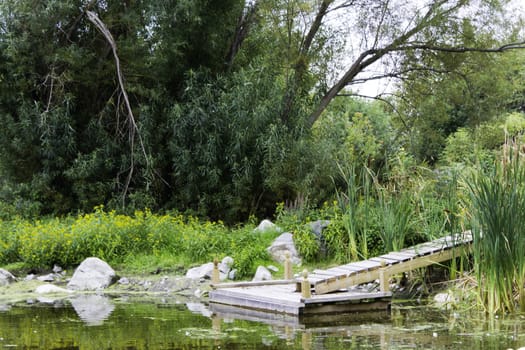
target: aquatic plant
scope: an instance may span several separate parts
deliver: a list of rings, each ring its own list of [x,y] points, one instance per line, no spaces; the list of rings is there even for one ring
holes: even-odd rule
[[[519,147],[510,147],[510,152],[489,171],[480,171],[474,174],[468,184],[470,192],[474,265],[478,282],[478,293],[480,302],[488,313],[512,312],[517,310],[517,305],[525,311],[525,295],[523,290],[525,275],[525,237],[524,233],[525,221],[525,170],[523,154],[519,153]],[[518,304],[514,296],[518,294]]]

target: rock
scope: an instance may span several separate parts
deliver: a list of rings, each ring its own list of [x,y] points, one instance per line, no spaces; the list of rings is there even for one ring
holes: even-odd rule
[[[233,258],[226,256],[226,257],[222,259],[221,263],[218,265],[219,271],[227,275],[230,271],[232,266],[233,266],[234,262]]]
[[[30,281],[35,279],[36,277],[36,275],[34,274],[28,274],[25,278],[24,280],[26,281]]]
[[[259,266],[256,271],[254,278],[253,277],[252,281],[257,281],[272,280],[272,276],[270,272],[267,268],[263,266]]]
[[[210,262],[197,267],[192,268],[188,270],[185,276],[188,278],[192,279],[211,278],[211,276],[214,266],[213,262]]]
[[[192,268],[188,270],[185,276],[186,278],[195,279],[193,280],[200,279],[211,279],[212,273],[214,267],[214,263],[210,262],[197,267]],[[228,277],[228,273],[222,272],[220,269],[221,262],[219,265],[219,277],[220,281],[225,281]]]
[[[44,284],[37,287],[34,292],[38,294],[69,294],[74,292],[71,290],[66,289],[50,284]]]
[[[84,260],[75,271],[68,285],[68,288],[74,290],[98,290],[105,289],[116,281],[118,277],[116,276],[115,272],[107,263],[96,257],[91,257]]]
[[[130,283],[129,279],[125,277],[123,277],[119,279],[117,283],[121,284],[122,285],[129,285]]]
[[[46,274],[48,275],[39,276],[38,275],[37,280],[44,282],[53,282],[55,279],[53,274]]]
[[[260,224],[256,227],[254,231],[257,232],[263,232],[272,231],[281,232],[281,229],[276,225],[269,220],[265,219],[266,220],[262,220]]]
[[[200,289],[196,289],[194,292],[194,296],[198,298],[199,298],[203,297],[206,293],[207,292]]]
[[[272,242],[271,246],[267,248],[268,253],[269,253],[273,260],[282,264],[285,262],[286,252],[290,252],[290,258],[292,263],[296,265],[301,265],[301,259],[298,254],[293,239],[293,234],[286,232],[279,236]]]
[[[54,272],[52,273],[59,274],[63,272],[63,271],[62,267],[59,266],[55,264],[52,270]]]
[[[228,274],[228,279],[232,280],[236,280],[235,279],[237,273],[237,269],[232,269]]]
[[[77,297],[71,300],[71,304],[79,317],[81,319],[88,325],[101,325],[111,314],[115,308],[115,307],[107,297],[100,295],[78,295]]]
[[[12,283],[16,281],[16,279],[9,271],[2,269],[0,269],[0,286],[4,286]]]
[[[327,227],[329,226],[330,222],[329,220],[316,220],[318,221],[310,222],[309,225],[311,230],[314,234],[318,243],[319,249],[319,256],[322,258],[326,257],[328,252],[328,247],[325,239],[323,234],[323,230]]]
[[[449,292],[444,292],[446,293],[439,293],[435,295],[433,299],[434,301],[435,306],[442,308],[448,308],[452,306],[452,305],[456,303],[456,300],[454,296]]]
[[[279,270],[279,268],[273,265],[269,265],[268,264],[267,269],[273,272],[278,272]]]

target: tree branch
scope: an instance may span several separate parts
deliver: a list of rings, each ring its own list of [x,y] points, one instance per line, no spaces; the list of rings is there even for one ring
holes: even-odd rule
[[[234,37],[231,43],[230,47],[226,56],[226,65],[227,69],[231,69],[235,57],[239,51],[242,44],[247,37],[248,37],[249,31],[255,20],[258,9],[258,2],[254,2],[248,9],[244,9],[242,14],[239,17],[237,26]]]
[[[94,12],[88,10],[86,13],[87,17],[102,34],[110,46],[112,50],[115,62],[117,75],[120,89],[124,100],[125,107],[127,111],[128,119],[130,126],[129,131],[130,153],[130,166],[122,196],[122,203],[125,204],[125,199],[130,185],[134,170],[134,153],[135,135],[137,135],[141,149],[145,159],[148,168],[150,167],[149,160],[141,135],[134,116],[124,82],[124,77],[121,69],[119,55],[118,57],[116,43],[111,33],[107,27]]]

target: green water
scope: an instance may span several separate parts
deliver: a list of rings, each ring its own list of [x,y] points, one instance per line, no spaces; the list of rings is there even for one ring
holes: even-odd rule
[[[89,304],[80,304],[73,300],[23,303],[7,306],[0,305],[0,349],[217,349],[480,349],[516,349],[525,345],[525,318],[518,316],[487,320],[481,314],[438,310],[430,307],[394,305],[390,314],[385,312],[354,315],[340,315],[335,318],[326,319],[321,317],[299,320],[293,317],[276,316],[271,320],[249,314],[228,312],[228,308],[213,312],[208,305],[161,299],[149,300],[134,300],[123,298],[108,298],[100,296]]]

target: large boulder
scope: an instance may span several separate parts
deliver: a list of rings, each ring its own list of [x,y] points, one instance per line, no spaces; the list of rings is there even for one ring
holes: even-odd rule
[[[185,277],[191,279],[211,279],[214,266],[214,262],[209,262],[197,267],[191,268],[187,271]],[[231,262],[227,259],[227,260],[222,259],[224,261],[218,264],[219,272],[219,281],[225,281],[228,277],[228,273],[230,272],[230,268],[228,264]],[[231,261],[232,264],[234,260],[228,257]]]
[[[67,286],[69,289],[76,290],[101,290],[106,288],[118,280],[118,278],[115,272],[107,263],[96,257],[91,257],[84,260],[75,271],[70,281]]]
[[[290,232],[285,232],[279,236],[272,242],[271,246],[267,248],[268,253],[269,253],[273,260],[282,264],[285,261],[287,252],[290,254],[290,259],[293,264],[297,265],[301,265],[301,259],[298,253],[293,240],[293,236]]]
[[[16,281],[16,279],[9,271],[2,269],[0,269],[0,286],[4,286]]]

